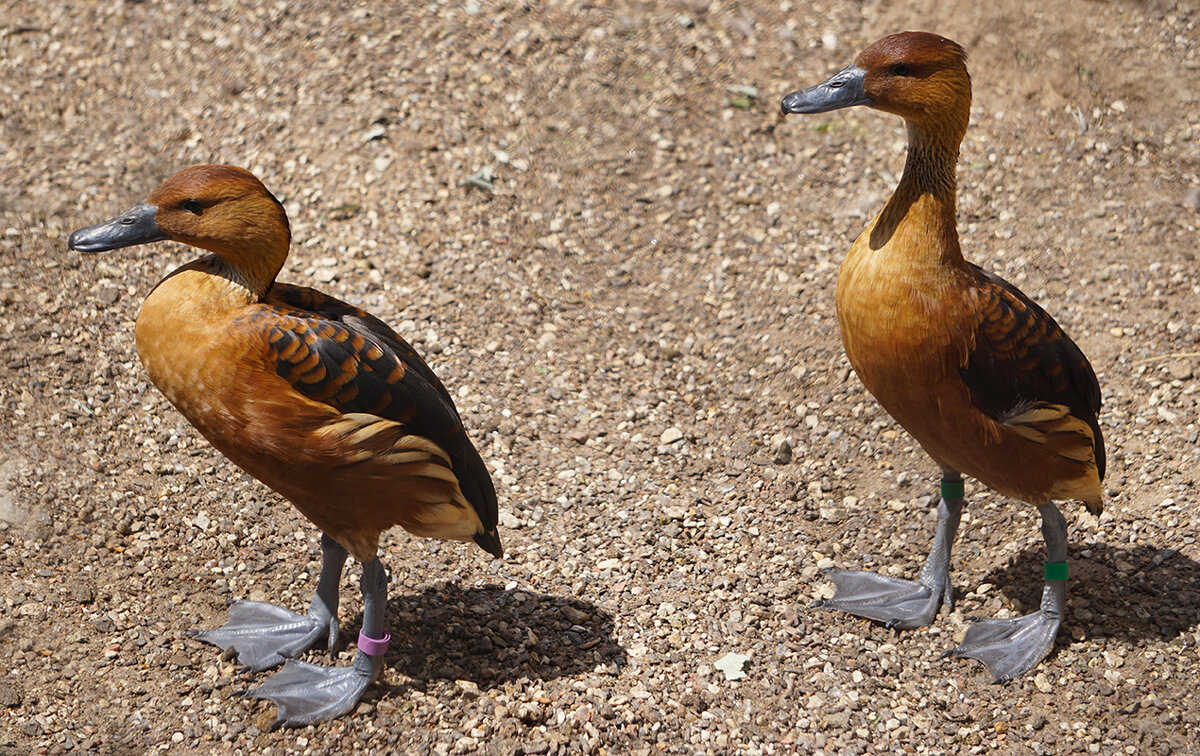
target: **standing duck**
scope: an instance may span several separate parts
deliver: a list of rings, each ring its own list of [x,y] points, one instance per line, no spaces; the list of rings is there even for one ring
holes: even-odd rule
[[[956,161],[969,119],[971,88],[963,47],[932,33],[906,32],[882,38],[865,49],[851,65],[823,83],[785,96],[782,113],[819,113],[860,104],[900,116],[907,122],[908,150],[902,179],[884,208],[852,245],[838,275],[836,302],[844,346],[855,372],[880,403],[921,445],[942,471],[937,529],[931,551],[916,583],[860,571],[830,571],[836,595],[820,604],[903,629],[931,624],[942,602],[951,607],[950,555],[964,501],[962,475],[970,476],[1002,494],[1038,507],[1047,553],[1040,611],[1019,618],[977,620],[948,655],[982,660],[996,681],[1008,680],[1034,667],[1051,650],[1065,610],[1067,526],[1054,501],[1079,499],[1096,515],[1101,511],[1105,453],[1099,423],[1100,389],[1087,358],[1046,312],[1011,284],[963,259],[956,226]]]
[[[225,627],[196,634],[201,640],[237,650],[239,661],[256,672],[287,662],[283,669],[249,695],[276,701],[281,725],[298,726],[327,720],[349,711],[380,672],[390,637],[384,630],[387,574],[377,554],[380,534],[396,524],[418,536],[474,541],[498,559],[503,553],[497,530],[497,500],[491,477],[468,437],[449,393],[413,348],[381,321],[360,309],[309,288],[275,282],[291,244],[289,224],[282,204],[250,172],[231,166],[204,165],[187,168],[168,178],[143,202],[113,220],[73,232],[68,246],[82,252],[98,252],[163,240],[175,240],[213,253],[183,265],[159,282],[144,302],[136,322],[136,349],[154,384],[212,444],[238,466],[291,501],[322,533],[323,566],[315,596],[305,617],[265,602],[235,602]],[[348,553],[362,564],[363,622],[352,667],[331,668],[295,661],[295,657],[326,638],[331,652],[338,638],[339,582]]]

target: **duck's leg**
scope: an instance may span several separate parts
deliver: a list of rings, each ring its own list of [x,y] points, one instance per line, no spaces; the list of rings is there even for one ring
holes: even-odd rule
[[[238,601],[231,605],[227,624],[217,629],[191,632],[193,636],[224,649],[233,648],[240,663],[256,672],[271,668],[308,650],[322,638],[327,636],[330,653],[334,649],[338,636],[337,614],[339,599],[339,585],[347,553],[343,547],[327,535],[322,534],[323,564],[316,592],[307,615],[302,616],[281,607],[264,602]]]
[[[364,604],[362,629],[359,636],[358,649],[353,665],[349,667],[327,667],[291,660],[262,686],[248,691],[247,696],[271,700],[279,706],[275,725],[302,726],[332,719],[352,709],[366,688],[381,671],[390,636],[383,631],[383,618],[386,607],[386,570],[377,558],[365,564],[361,584]]]
[[[1042,520],[1042,532],[1046,543],[1047,559],[1044,569],[1045,582],[1039,611],[1019,618],[976,620],[968,629],[960,645],[946,656],[976,658],[984,663],[997,683],[1010,680],[1032,668],[1047,655],[1052,648],[1066,608],[1067,552],[1067,522],[1052,502],[1038,507]]]
[[[904,630],[932,624],[941,604],[953,606],[952,587],[949,578],[949,567],[952,547],[960,520],[963,503],[963,482],[958,472],[945,471],[941,483],[941,496],[938,507],[938,524],[933,545],[924,565],[918,583],[863,571],[829,570],[825,573],[836,585],[834,598],[816,602],[814,606],[841,610]]]

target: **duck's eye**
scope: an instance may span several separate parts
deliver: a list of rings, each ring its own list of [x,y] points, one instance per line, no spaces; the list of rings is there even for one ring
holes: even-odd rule
[[[198,215],[202,214],[203,206],[199,201],[192,199],[185,201],[181,207],[186,211]]]
[[[898,64],[893,67],[893,74],[897,76],[908,76],[910,73],[908,66],[904,64]]]

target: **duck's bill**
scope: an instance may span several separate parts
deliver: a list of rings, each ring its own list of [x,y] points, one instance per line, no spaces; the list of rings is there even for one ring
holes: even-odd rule
[[[146,243],[164,240],[168,238],[156,225],[156,206],[141,203],[112,220],[75,231],[69,238],[69,247],[74,250],[85,252],[101,252]]]
[[[820,84],[788,94],[781,102],[782,113],[813,114],[860,105],[870,105],[873,101],[865,92],[864,84],[866,71],[852,65]]]

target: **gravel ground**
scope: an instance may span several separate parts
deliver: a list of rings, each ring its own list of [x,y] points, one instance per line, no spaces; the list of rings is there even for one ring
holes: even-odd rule
[[[937,3],[587,0],[256,4],[212,1],[34,3],[0,2],[0,568],[13,577],[0,583],[0,753],[899,753],[1168,753],[1192,750],[1200,735],[1200,554],[1197,507],[1200,294],[1194,245],[1200,220],[1200,13],[1194,3],[1002,0],[952,12]],[[383,679],[350,716],[318,727],[271,732],[274,706],[238,695],[266,677],[247,675],[185,631],[222,624],[227,602],[242,596],[305,608],[319,569],[318,533],[276,496],[221,459],[148,383],[134,351],[132,325],[140,302],[156,280],[193,254],[169,243],[89,257],[66,250],[67,233],[127,208],[180,166],[221,161],[250,167],[287,205],[296,243],[282,280],[312,285],[372,310],[415,343],[451,389],[500,488],[506,559],[493,562],[474,546],[387,536],[392,646]],[[952,570],[960,602],[932,628],[902,633],[806,606],[831,592],[818,570],[833,565],[915,574],[933,536],[936,470],[856,381],[840,349],[832,287],[843,251],[890,191],[902,166],[903,125],[864,109],[784,122],[776,115],[779,96],[835,72],[878,35],[916,26],[942,32],[968,46],[977,95],[960,169],[963,250],[1043,303],[1089,355],[1103,385],[1109,502],[1101,518],[1068,504],[1073,579],[1064,633],[1036,672],[1001,687],[974,661],[940,659],[972,616],[1030,612],[1039,600],[1042,547],[1036,512],[971,485]],[[352,638],[362,614],[350,567],[341,621]],[[728,680],[716,664],[729,652],[748,656],[742,680]]]

